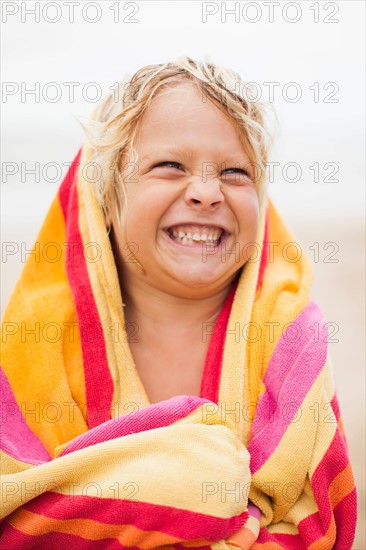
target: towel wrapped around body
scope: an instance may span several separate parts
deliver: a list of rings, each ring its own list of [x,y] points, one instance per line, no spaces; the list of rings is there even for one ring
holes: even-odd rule
[[[138,373],[128,344],[134,333],[124,322],[123,303],[112,249],[100,206],[82,172],[89,156],[85,146],[75,159],[54,200],[5,313],[2,330],[1,501],[0,547],[6,549],[173,549],[190,548],[211,550],[246,549],[351,549],[356,521],[356,490],[338,405],[328,345],[328,327],[311,297],[312,267],[268,197],[261,209],[258,238],[250,260],[242,267],[214,326],[204,326],[202,335],[210,341],[199,396],[180,395],[151,405]]]

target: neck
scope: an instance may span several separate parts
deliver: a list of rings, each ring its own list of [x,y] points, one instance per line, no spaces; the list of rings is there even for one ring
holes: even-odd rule
[[[136,323],[142,329],[148,328],[153,331],[164,335],[184,332],[195,331],[205,323],[215,323],[231,287],[231,283],[226,287],[213,295],[202,299],[190,299],[168,294],[158,289],[153,288],[139,279],[135,279],[128,287],[122,287],[125,319],[126,323]]]

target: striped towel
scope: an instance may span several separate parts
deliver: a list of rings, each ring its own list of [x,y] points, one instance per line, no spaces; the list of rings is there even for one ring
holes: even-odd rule
[[[114,258],[101,209],[91,187],[85,182],[83,169],[90,154],[85,146],[77,155],[52,204],[5,313],[2,326],[1,499],[0,547],[4,549],[172,549],[193,548],[197,550],[262,549],[351,549],[356,523],[356,490],[337,400],[328,343],[327,326],[318,307],[310,297],[313,270],[268,197],[261,206],[257,244],[261,243],[235,280],[214,326],[204,328],[209,343],[199,396],[179,395],[159,403],[150,403],[127,344],[131,335],[124,323],[123,304]]]

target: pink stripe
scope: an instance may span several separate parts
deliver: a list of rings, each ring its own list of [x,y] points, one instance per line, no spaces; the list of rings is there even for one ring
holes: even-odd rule
[[[316,304],[310,303],[289,327],[286,334],[281,337],[268,364],[264,379],[266,390],[259,399],[253,425],[249,451],[251,455],[251,470],[254,474],[268,459],[276,449],[288,427],[294,419],[306,396],[322,369],[326,361],[327,347],[323,330],[320,330],[320,337],[318,342],[314,336],[314,332],[311,328],[317,322],[321,328],[323,318]],[[295,339],[295,334],[299,335]],[[294,328],[297,332],[293,332]]]
[[[247,511],[231,518],[222,518],[161,505],[152,504],[144,502],[73,495],[61,495],[56,493],[48,492],[25,504],[23,508],[41,516],[56,519],[85,519],[97,521],[101,523],[115,525],[132,525],[144,531],[155,531],[185,540],[197,540],[204,539],[208,541],[215,541],[227,537],[243,526],[249,517]]]
[[[90,429],[110,419],[110,412],[113,395],[113,383],[108,364],[103,331],[87,270],[86,262],[83,251],[83,243],[79,228],[79,213],[76,180],[77,167],[80,151],[74,161],[60,188],[59,197],[66,222],[68,247],[67,246],[66,268],[69,282],[75,303],[80,333],[84,365],[84,374],[85,378],[88,424]]]
[[[204,399],[192,396],[183,396],[179,395],[158,403],[155,403],[138,411],[135,411],[119,418],[110,420],[82,434],[71,441],[64,449],[59,456],[65,455],[87,447],[93,445],[124,436],[167,426],[188,415],[208,401]]]
[[[5,550],[59,550],[63,549],[82,550],[141,550],[135,546],[126,546],[121,544],[118,540],[110,538],[106,538],[98,540],[90,540],[79,536],[57,532],[51,532],[43,535],[37,536],[28,535],[22,532],[10,525],[4,522],[0,527],[1,543],[1,548]]]
[[[2,368],[0,368],[0,388],[2,412],[0,422],[0,448],[7,454],[17,460],[36,465],[49,461],[51,457],[41,442],[29,428],[15,398],[9,383]]]
[[[255,505],[249,501],[248,504],[248,511],[249,515],[259,520],[260,520],[261,514],[261,512],[259,508]]]
[[[238,282],[238,275],[228,294],[221,311],[216,321],[209,343],[201,384],[200,392],[199,396],[217,404],[218,400],[222,368],[222,364],[224,345],[227,326]]]

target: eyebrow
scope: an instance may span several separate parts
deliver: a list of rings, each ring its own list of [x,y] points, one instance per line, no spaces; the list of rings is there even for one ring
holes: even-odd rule
[[[180,148],[175,148],[169,147],[165,149],[158,149],[150,151],[148,154],[141,157],[141,160],[148,160],[152,158],[157,156],[162,157],[168,155],[178,155],[182,157],[187,159],[191,159],[194,155],[194,151]],[[245,165],[251,163],[249,158],[242,157],[242,151],[240,155],[236,156],[231,153],[227,154],[222,154],[222,156],[231,160],[226,160],[223,162],[232,162],[241,163]]]
[[[149,159],[157,156],[172,155],[179,155],[186,158],[192,158],[194,151],[190,150],[189,151],[179,148],[173,148],[169,147],[165,149],[159,149],[153,150],[148,154],[143,156],[142,159],[145,160],[149,160]]]

